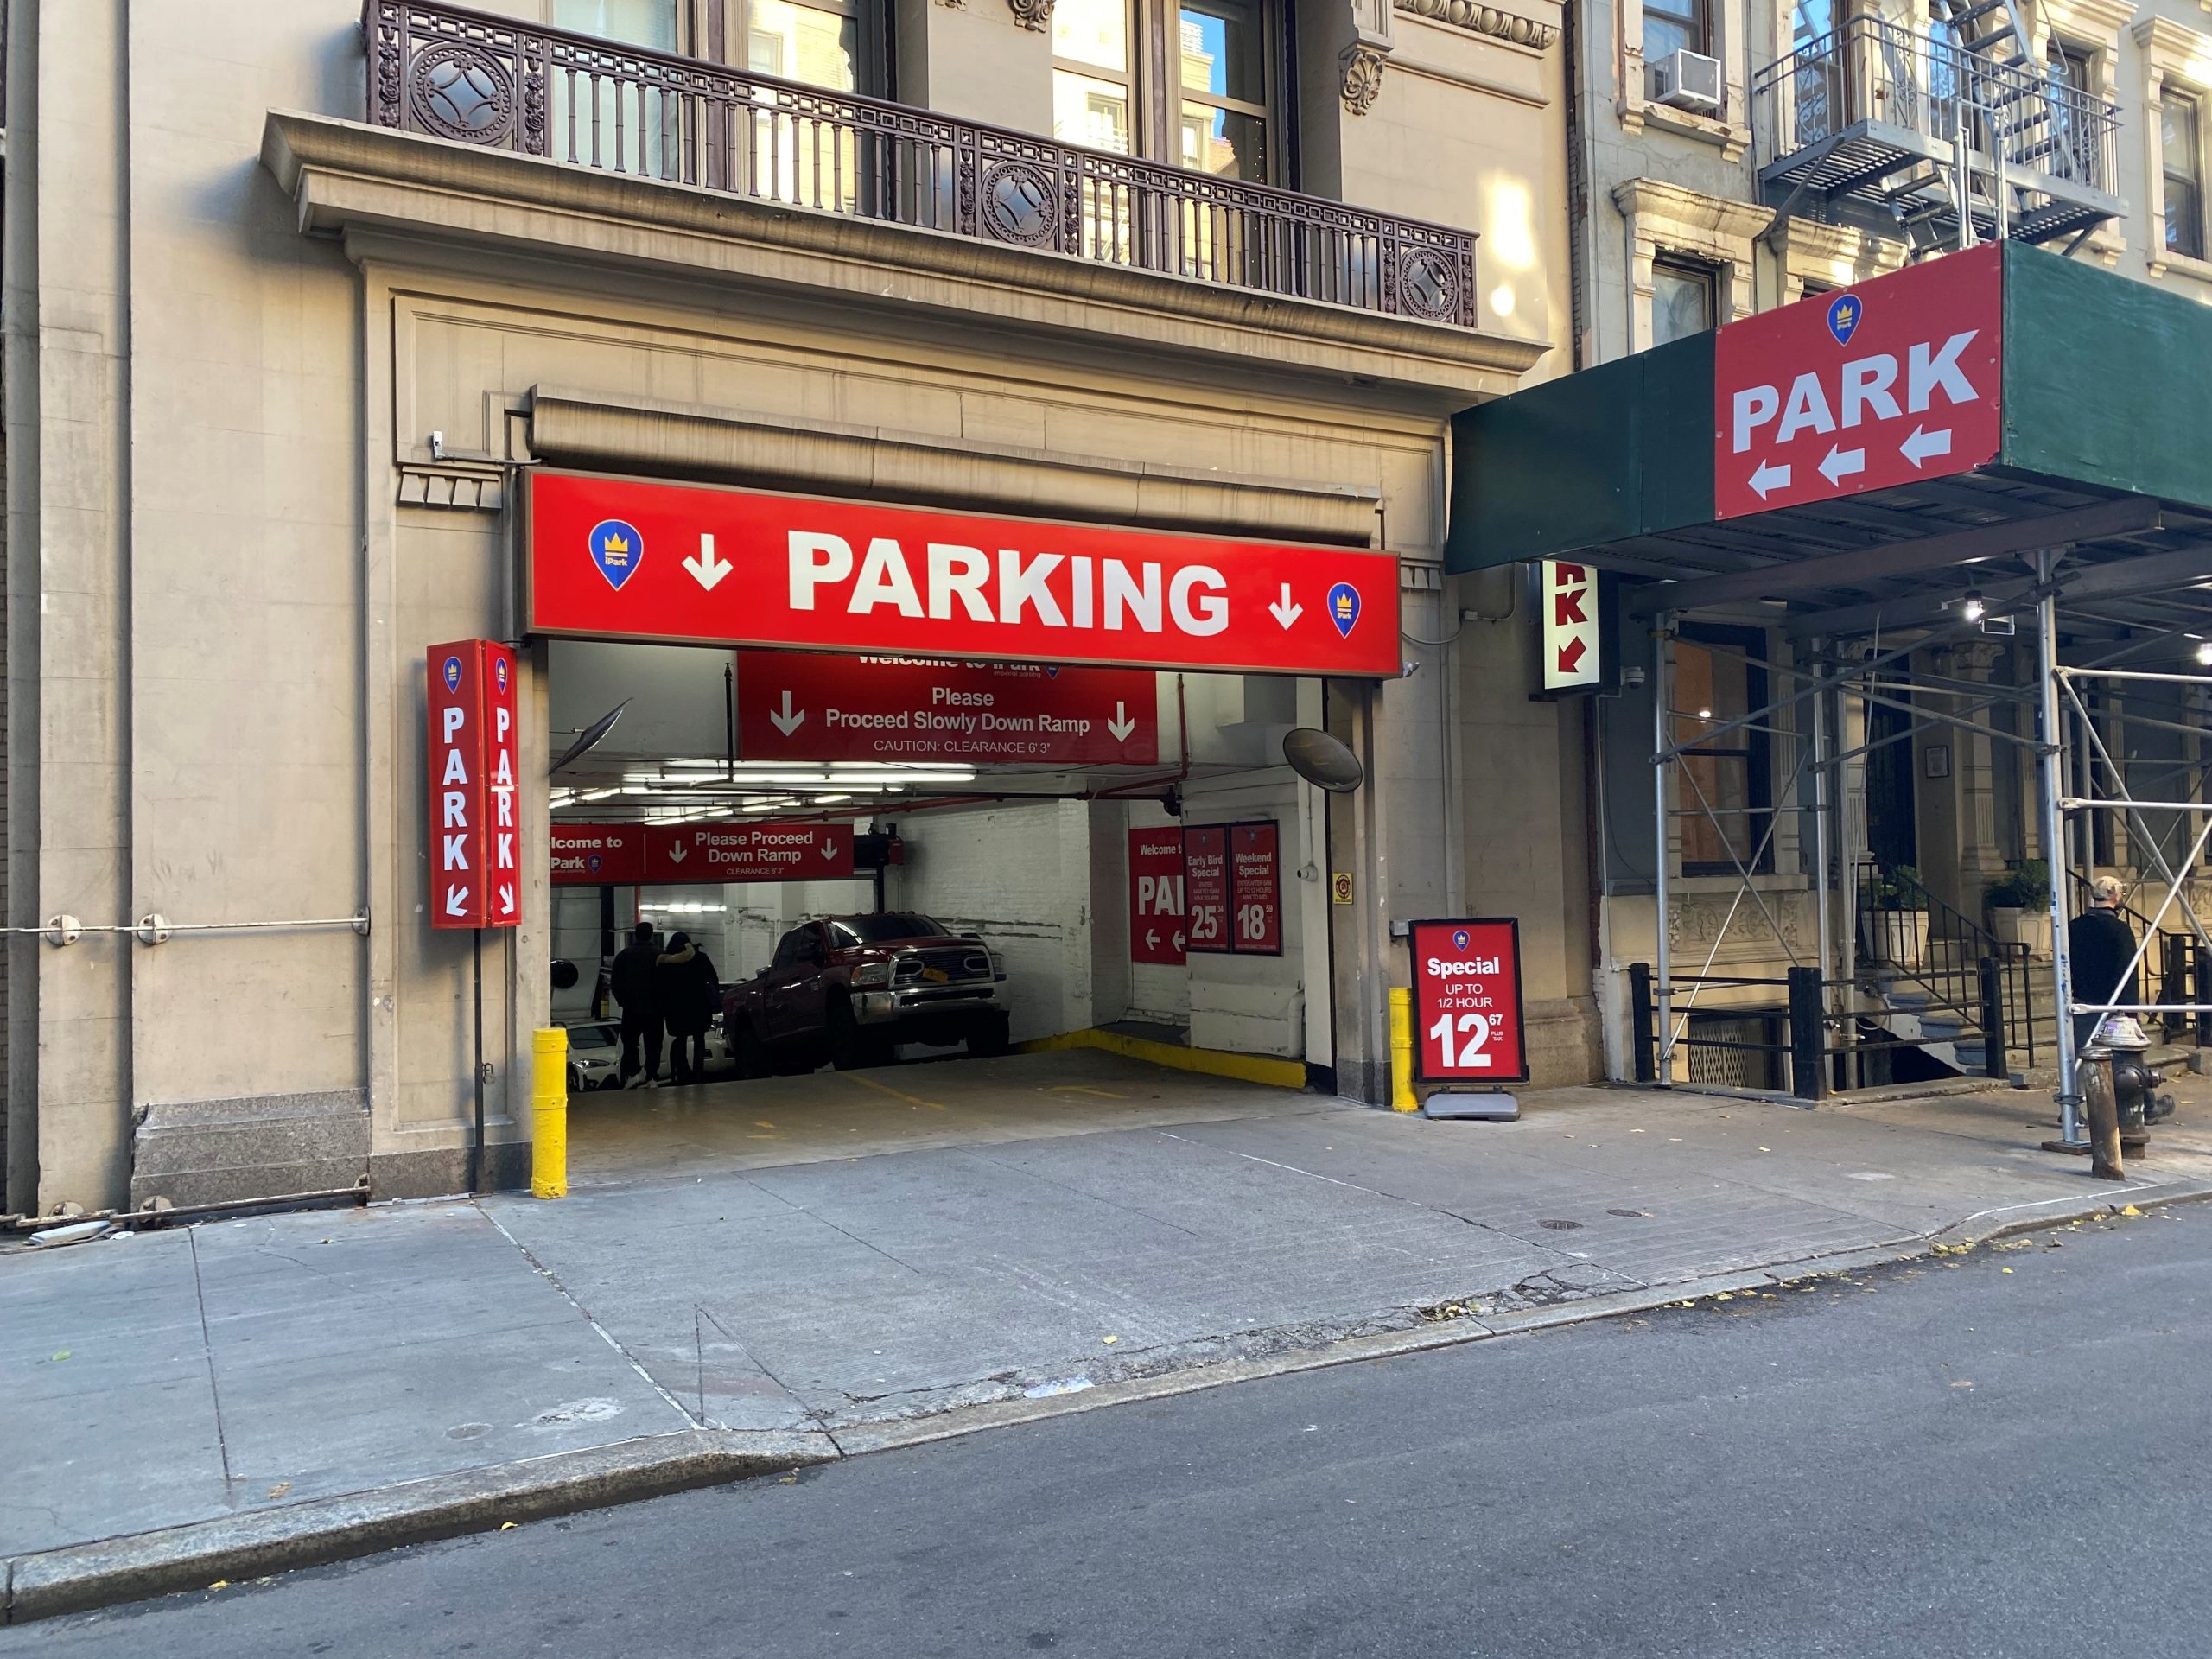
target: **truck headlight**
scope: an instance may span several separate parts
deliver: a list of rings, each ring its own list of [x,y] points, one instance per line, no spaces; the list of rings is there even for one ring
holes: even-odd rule
[[[892,977],[892,963],[887,960],[862,963],[854,970],[850,982],[855,987],[879,987],[889,984]]]

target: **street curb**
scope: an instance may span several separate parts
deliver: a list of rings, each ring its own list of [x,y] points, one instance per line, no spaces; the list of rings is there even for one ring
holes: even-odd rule
[[[2112,1188],[1979,1212],[1937,1230],[1848,1251],[1818,1255],[1545,1306],[1340,1338],[1325,1345],[1103,1383],[1082,1392],[971,1405],[904,1422],[853,1426],[831,1433],[690,1429],[397,1485],[0,1560],[0,1624],[21,1624],[124,1602],[334,1562],[377,1552],[874,1452],[916,1446],[995,1429],[1226,1386],[1637,1314],[1719,1296],[1909,1261],[2074,1221],[2212,1198],[2212,1179],[2188,1179]]]
[[[693,1429],[417,1480],[371,1491],[310,1500],[256,1512],[20,1555],[0,1561],[0,1624],[16,1624],[123,1602],[329,1563],[379,1551],[835,1460],[840,1451],[828,1434]]]
[[[2212,1179],[2183,1179],[2037,1202],[1980,1212],[1938,1230],[1846,1252],[1811,1255],[1510,1313],[1471,1316],[1385,1333],[1345,1338],[1327,1345],[1105,1383],[1077,1393],[969,1406],[909,1422],[838,1427],[837,1444],[847,1458],[959,1438],[969,1434],[1242,1382],[1464,1345],[1503,1337],[1624,1317],[1722,1295],[1931,1257],[1940,1247],[1967,1248],[2014,1233],[2119,1213],[2124,1205],[2146,1209],[2212,1198]]]

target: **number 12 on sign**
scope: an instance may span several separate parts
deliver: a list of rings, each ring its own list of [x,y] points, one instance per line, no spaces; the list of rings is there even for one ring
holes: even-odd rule
[[[1459,1014],[1456,1019],[1449,1011],[1440,1015],[1427,1034],[1435,1039],[1441,1053],[1441,1064],[1446,1070],[1463,1067],[1488,1069],[1491,1065],[1493,1056],[1484,1051],[1491,1033],[1491,1016],[1478,1012]],[[1464,1034],[1468,1039],[1465,1046],[1455,1050],[1454,1034]]]

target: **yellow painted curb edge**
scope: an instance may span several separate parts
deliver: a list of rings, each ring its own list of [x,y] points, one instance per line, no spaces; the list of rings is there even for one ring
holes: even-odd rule
[[[1018,1052],[1044,1052],[1086,1048],[1098,1049],[1166,1067],[1273,1086],[1301,1090],[1307,1086],[1306,1069],[1303,1061],[1174,1045],[1096,1028],[1085,1029],[1027,1041],[1014,1046]]]

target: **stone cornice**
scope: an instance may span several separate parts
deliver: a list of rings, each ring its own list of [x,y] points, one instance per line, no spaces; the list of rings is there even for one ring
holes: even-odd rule
[[[778,205],[691,187],[635,178],[315,115],[271,111],[264,125],[262,165],[292,200],[301,231],[348,236],[377,232],[410,238],[429,255],[438,245],[557,259],[579,274],[588,266],[676,276],[841,310],[860,327],[933,327],[1005,341],[1024,337],[1056,353],[1084,349],[1123,363],[1135,353],[1215,377],[1227,370],[1285,390],[1370,385],[1408,407],[1456,409],[1473,396],[1502,394],[1551,346],[1547,341],[1419,321]]]
[[[1470,0],[1393,0],[1395,10],[1540,52],[1548,49],[1558,35],[1556,26]]]

